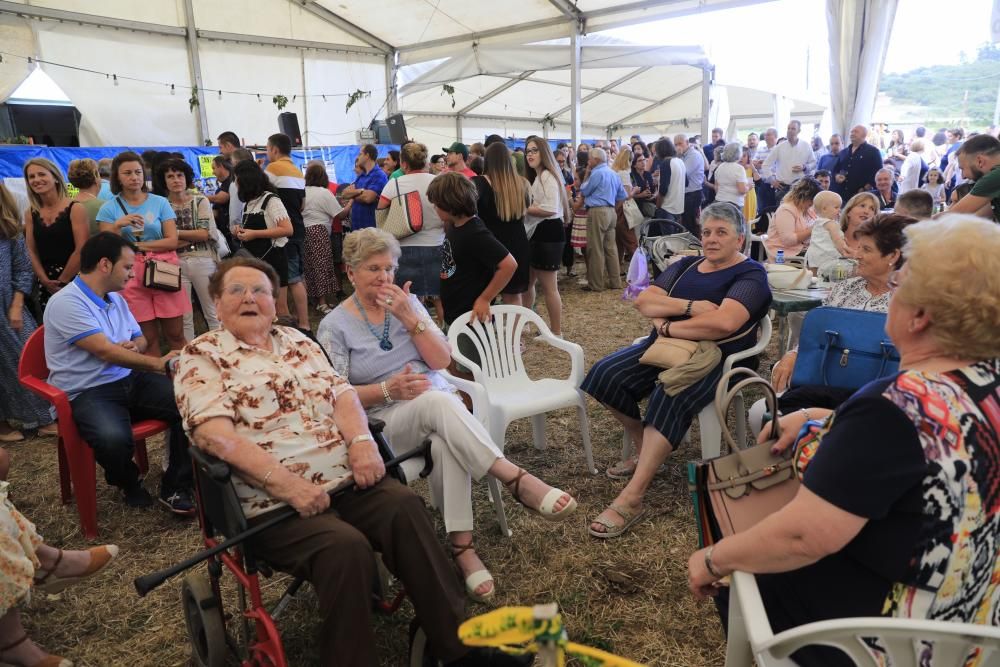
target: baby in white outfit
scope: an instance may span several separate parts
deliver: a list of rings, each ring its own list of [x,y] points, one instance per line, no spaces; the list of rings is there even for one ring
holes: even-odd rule
[[[814,198],[813,206],[817,214],[817,218],[812,228],[812,232],[809,246],[805,256],[807,266],[815,273],[818,268],[825,263],[843,256],[850,256],[851,252],[848,247],[841,229],[839,220],[842,201],[840,195],[831,191],[822,191]]]

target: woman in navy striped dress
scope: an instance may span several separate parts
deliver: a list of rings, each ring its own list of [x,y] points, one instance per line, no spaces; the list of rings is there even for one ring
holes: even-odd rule
[[[601,538],[617,537],[644,516],[643,497],[658,468],[683,437],[696,414],[713,399],[722,368],[721,360],[706,376],[671,397],[656,382],[662,368],[638,363],[639,359],[660,334],[693,341],[734,339],[719,345],[724,356],[752,347],[756,342],[757,322],[767,313],[772,299],[764,266],[742,254],[746,231],[741,212],[731,204],[720,202],[707,207],[702,214],[703,257],[687,257],[669,267],[635,300],[637,310],[652,321],[654,329],[645,340],[605,357],[592,367],[581,388],[609,409],[635,443],[636,458],[613,465],[608,472],[611,477],[632,477],[629,483],[612,504],[593,521],[589,534]],[[650,394],[646,415],[641,415],[639,402]]]

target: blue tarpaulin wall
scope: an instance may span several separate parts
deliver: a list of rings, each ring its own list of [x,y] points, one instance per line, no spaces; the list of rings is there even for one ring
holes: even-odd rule
[[[65,148],[27,145],[11,146],[0,146],[0,178],[22,178],[24,161],[37,157],[47,158],[56,164],[65,174],[71,161],[75,159],[88,158],[94,159],[111,158],[123,151],[130,150],[140,153],[145,150],[152,150],[182,153],[197,175],[201,174],[207,179],[211,178],[210,159],[219,153],[217,147],[129,147],[125,146],[109,147]],[[353,182],[355,178],[353,169],[355,159],[361,149],[359,145],[308,148],[292,150],[292,160],[302,168],[308,160],[318,159],[327,164],[328,172],[335,174],[336,180],[341,183]],[[390,150],[399,150],[397,145],[377,145],[379,156],[386,156]],[[208,169],[203,169],[202,161],[210,164]]]

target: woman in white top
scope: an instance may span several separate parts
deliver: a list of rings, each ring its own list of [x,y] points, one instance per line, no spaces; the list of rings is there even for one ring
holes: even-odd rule
[[[326,172],[326,166],[320,159],[308,162],[305,174],[305,195],[302,213],[306,230],[305,247],[305,279],[308,298],[314,302],[318,311],[325,314],[333,310],[335,296],[341,289],[334,260],[331,239],[332,222],[336,219],[346,218],[347,213],[329,189],[329,178]]]
[[[400,164],[404,175],[386,182],[376,208],[383,209],[409,202],[410,216],[421,215],[421,231],[398,240],[402,251],[394,281],[401,288],[410,283],[409,292],[421,298],[432,298],[438,322],[443,324],[444,314],[440,298],[440,274],[442,259],[442,248],[445,236],[443,223],[427,198],[427,188],[436,175],[428,173],[428,148],[423,144],[412,142],[401,147],[400,154]]]
[[[523,305],[530,308],[535,299],[535,282],[539,283],[549,316],[551,331],[558,336],[562,336],[561,321],[562,301],[558,290],[557,273],[561,262],[564,243],[564,216],[572,215],[561,174],[548,142],[536,136],[530,136],[526,142],[527,176],[531,183],[530,192],[531,203],[526,212],[525,223],[530,242],[530,268],[529,289],[523,296]],[[623,148],[620,155],[631,151]],[[630,179],[628,166],[625,178]]]
[[[910,146],[910,151],[903,162],[900,171],[900,179],[897,196],[902,194],[907,191],[919,188],[920,184],[920,173],[922,168],[923,162],[921,155],[924,147],[923,141],[919,139],[915,139]]]
[[[742,153],[742,146],[740,142],[729,142],[724,148],[721,155],[721,161],[715,170],[716,200],[733,203],[742,211],[746,194],[750,187],[748,183],[745,168],[738,162]]]

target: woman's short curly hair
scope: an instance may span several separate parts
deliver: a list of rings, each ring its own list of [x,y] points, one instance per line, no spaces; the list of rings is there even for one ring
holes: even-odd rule
[[[100,182],[99,168],[97,162],[90,158],[73,159],[68,165],[67,180],[77,188],[82,190],[91,187]]]
[[[930,331],[942,353],[962,359],[982,360],[1000,357],[1000,338],[997,334],[996,323],[1000,321],[1000,225],[976,216],[953,214],[907,226],[904,232],[907,240],[903,250],[907,275],[892,298],[908,305],[924,307],[932,322]]]
[[[389,252],[395,261],[401,256],[401,249],[398,240],[387,232],[374,228],[364,228],[347,234],[343,243],[343,257],[346,264],[354,269],[374,255]]]

